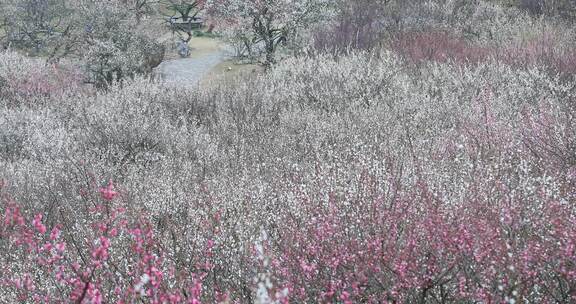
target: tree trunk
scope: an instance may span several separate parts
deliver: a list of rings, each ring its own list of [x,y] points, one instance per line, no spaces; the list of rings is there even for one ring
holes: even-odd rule
[[[272,65],[275,64],[275,52],[274,43],[273,39],[267,39],[265,48],[266,54],[265,64],[264,64],[266,68],[267,69],[271,68]]]

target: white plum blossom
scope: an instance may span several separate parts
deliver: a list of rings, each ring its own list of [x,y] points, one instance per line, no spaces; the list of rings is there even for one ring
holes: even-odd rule
[[[262,46],[265,54],[264,64],[268,66],[275,63],[275,53],[279,45],[287,43],[303,28],[318,21],[330,11],[330,1],[326,0],[207,0],[207,10],[217,18],[221,20],[222,25],[227,33],[243,42],[251,56],[253,46]]]

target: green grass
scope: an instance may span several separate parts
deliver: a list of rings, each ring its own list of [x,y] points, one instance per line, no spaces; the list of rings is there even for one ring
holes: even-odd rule
[[[207,83],[212,80],[218,79],[222,81],[232,81],[236,78],[245,76],[245,75],[262,73],[264,69],[261,65],[255,64],[244,64],[237,61],[238,60],[231,59],[224,61],[212,68],[203,80],[202,83]]]
[[[195,31],[194,32],[194,36],[197,37],[215,38],[219,38],[223,37],[219,34],[214,32],[208,32],[205,30],[197,30]]]

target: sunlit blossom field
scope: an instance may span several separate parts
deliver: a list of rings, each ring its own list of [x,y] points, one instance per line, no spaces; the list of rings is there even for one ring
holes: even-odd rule
[[[576,303],[576,3],[564,0],[73,0],[0,0],[0,303],[261,303],[461,303],[465,304]]]

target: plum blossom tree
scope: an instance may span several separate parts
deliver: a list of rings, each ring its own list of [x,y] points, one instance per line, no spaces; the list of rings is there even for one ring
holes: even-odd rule
[[[25,48],[34,53],[39,53],[46,48],[55,45],[61,38],[69,35],[72,24],[70,18],[65,18],[70,13],[70,9],[65,0],[8,0],[0,2],[0,33],[4,33],[6,44],[21,48]]]
[[[226,30],[230,30],[237,37],[241,37],[247,48],[256,45],[262,46],[265,54],[264,66],[269,67],[276,62],[275,55],[278,46],[287,43],[297,32],[318,21],[329,11],[330,1],[324,0],[207,0],[208,9],[211,14],[222,21]]]

